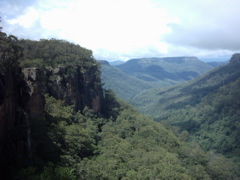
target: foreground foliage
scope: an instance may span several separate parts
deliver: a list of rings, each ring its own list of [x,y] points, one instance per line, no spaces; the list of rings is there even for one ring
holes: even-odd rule
[[[42,166],[46,166],[50,162],[63,167],[67,167],[74,170],[74,175],[79,179],[153,179],[157,178],[162,179],[218,179],[233,178],[237,177],[238,170],[235,164],[231,161],[213,151],[207,152],[201,149],[197,143],[188,143],[183,141],[184,135],[180,139],[158,122],[153,121],[152,119],[137,112],[133,107],[114,98],[113,94],[108,92],[105,96],[115,101],[108,108],[109,111],[113,112],[109,118],[96,116],[91,110],[86,107],[82,113],[73,114],[70,107],[63,106],[62,102],[46,95],[46,109],[48,113],[48,117],[44,120],[47,123],[41,127],[39,125],[33,129],[36,147],[44,147],[42,151],[38,150],[36,159],[34,159],[35,166],[41,169]],[[40,141],[38,140],[44,136],[49,141]],[[45,127],[46,131],[41,132]],[[45,174],[45,170],[41,173]]]

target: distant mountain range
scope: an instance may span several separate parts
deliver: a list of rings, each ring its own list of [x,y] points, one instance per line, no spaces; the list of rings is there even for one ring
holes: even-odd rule
[[[240,77],[240,73],[239,69],[240,65],[240,54],[235,54],[232,58],[229,64],[217,67],[208,72],[201,76],[193,80],[173,86],[164,88],[157,88],[149,90],[135,96],[134,102],[136,102],[137,106],[142,105],[151,105],[152,107],[156,107],[166,109],[170,108],[169,104],[170,100],[177,101],[174,105],[171,101],[171,106],[178,107],[184,106],[184,105],[189,103],[193,104],[201,98],[211,92],[211,90],[216,90],[222,86],[236,80],[236,79]],[[189,96],[190,93],[195,99],[183,98],[183,94]],[[147,114],[150,114],[156,118],[158,115],[158,113],[150,112]],[[161,102],[161,106],[157,103]],[[141,103],[142,100],[146,103]],[[163,103],[167,101],[167,104]],[[153,97],[152,99],[148,97]]]
[[[116,66],[121,70],[129,75],[131,75],[143,80],[146,81],[152,82],[161,81],[169,82],[170,84],[174,84],[180,81],[184,81],[192,79],[205,72],[213,68],[209,65],[199,60],[195,57],[168,57],[166,58],[150,58],[134,59],[130,60],[123,64]]]
[[[102,65],[101,64],[102,77],[102,81],[105,83],[104,88],[108,89],[112,89],[117,95],[119,97],[129,102],[131,102],[134,96],[143,91],[147,89],[157,88],[164,87],[176,84],[187,81],[193,79],[206,72],[214,68],[215,65],[212,65],[201,61],[195,57],[168,57],[164,58],[148,58],[132,59],[119,65],[111,66],[109,62],[105,61],[99,61]]]

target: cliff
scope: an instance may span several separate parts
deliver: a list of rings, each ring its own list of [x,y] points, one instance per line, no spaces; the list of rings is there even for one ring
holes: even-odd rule
[[[40,141],[38,148],[35,143],[39,140],[35,136],[35,126],[39,127],[42,136],[48,136],[47,127],[50,123],[48,120],[48,115],[45,111],[45,94],[51,96],[69,106],[73,108],[73,112],[82,111],[86,106],[91,109],[97,114],[101,114],[103,111],[104,99],[98,64],[92,56],[92,51],[70,43],[65,41],[52,39],[50,40],[42,40],[38,41],[24,40],[19,41],[15,36],[8,36],[0,31],[0,179],[7,179],[3,177],[10,175],[12,171],[26,167],[33,164],[36,156],[36,149],[44,148]],[[40,126],[44,127],[41,130]],[[42,139],[43,141],[48,138]]]
[[[95,66],[86,67],[80,66],[73,67],[41,68],[27,68],[14,72],[17,70],[5,73],[0,73],[0,164],[1,172],[4,172],[4,169],[11,167],[23,167],[31,164],[32,155],[31,138],[31,118],[40,119],[45,117],[45,98],[44,94],[48,94],[56,99],[61,100],[64,104],[72,106],[75,112],[83,110],[86,105],[96,113],[102,113],[103,109],[104,101],[103,91],[101,86],[101,82],[97,65]],[[0,172],[0,179],[4,176]]]
[[[83,67],[77,65],[74,70],[73,67],[41,68],[27,68],[23,69],[24,78],[28,85],[30,89],[30,99],[28,103],[29,111],[31,116],[36,117],[40,117],[44,116],[44,94],[48,94],[53,97],[59,100],[62,100],[65,105],[71,105],[75,111],[82,111],[86,105],[96,113],[102,113],[103,93],[100,80],[97,75],[98,71],[97,67],[92,67],[87,70],[83,71]]]
[[[29,164],[31,160],[31,147],[30,130],[30,126],[28,118],[28,108],[26,102],[29,100],[28,87],[26,83],[22,78],[20,69],[14,69],[14,71],[1,72],[0,75],[0,169],[0,178],[2,177],[3,169],[9,166],[19,166],[20,163],[23,166]]]

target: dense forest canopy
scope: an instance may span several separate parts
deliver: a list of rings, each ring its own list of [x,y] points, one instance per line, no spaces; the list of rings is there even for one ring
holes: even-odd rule
[[[206,152],[195,142],[187,143],[188,134],[184,132],[179,132],[178,137],[164,127],[164,126],[148,117],[138,113],[133,107],[121,101],[117,100],[111,92],[107,92],[106,96],[110,100],[108,110],[109,114],[109,118],[101,117],[96,116],[90,109],[86,108],[83,113],[72,114],[70,107],[63,106],[61,102],[51,97],[46,96],[46,110],[49,114],[45,120],[37,120],[33,125],[33,135],[36,149],[37,158],[34,164],[39,166],[39,159],[45,163],[50,162],[55,163],[54,167],[65,167],[76,176],[80,179],[149,179],[153,178],[168,179],[196,179],[233,178],[237,177],[238,169],[236,165],[231,161],[213,151]],[[28,169],[21,170],[22,178],[28,176],[34,177],[43,176],[44,172],[39,175],[35,169],[29,173]]]
[[[24,49],[23,54],[24,52],[24,59],[21,63],[22,68],[23,67],[30,67],[37,66],[35,67],[48,66],[52,67],[63,66],[69,66],[69,65],[73,66],[78,65],[85,66],[92,63],[96,63],[93,58],[92,51],[69,42],[63,40],[51,39],[50,40],[46,39],[41,39],[40,41],[24,40],[23,39],[18,42],[20,46]]]
[[[23,49],[19,46],[17,45],[18,41],[18,39],[14,36],[11,35],[9,36],[3,32],[0,31],[0,69],[3,72],[5,72],[9,70],[13,70],[13,69],[18,67],[19,63],[23,56]]]
[[[167,129],[163,125],[147,116],[141,114],[132,106],[116,98],[114,94],[111,90],[104,90],[105,102],[105,110],[103,114],[96,114],[89,107],[85,107],[83,111],[74,112],[71,106],[64,105],[62,101],[45,94],[45,116],[41,118],[37,118],[31,117],[30,121],[32,150],[33,153],[32,162],[26,166],[10,161],[5,168],[9,179],[88,179],[188,179],[236,179],[239,175],[239,168],[230,160],[212,150],[207,152],[202,149],[195,141],[188,142],[189,136],[188,131],[177,131],[170,127]],[[65,41],[57,40],[42,40],[38,41],[22,40],[19,41],[15,38],[1,34],[1,41],[6,44],[1,44],[1,63],[8,63],[5,59],[14,61],[19,69],[18,61],[20,61],[22,67],[61,66],[69,66],[73,67],[77,65],[81,66],[96,67],[96,61],[93,59],[91,51]],[[16,131],[16,137],[21,136],[22,131]],[[23,60],[21,60],[22,55],[18,52],[23,52]],[[14,64],[8,68],[14,68]]]
[[[240,74],[239,70],[240,64],[240,54],[235,54],[228,65],[222,66],[213,70],[201,77],[188,83],[179,85],[164,89],[155,89],[150,91],[146,91],[138,96],[135,100],[142,111],[143,112],[153,116],[157,120],[171,125],[178,126],[183,130],[187,130],[190,134],[190,139],[199,142],[201,146],[206,150],[214,149],[218,152],[232,158],[236,162],[240,165],[240,155],[239,148],[240,150],[239,136],[240,128],[239,130],[240,84]]]
[[[104,64],[103,60],[102,62],[101,60],[101,77],[104,84],[103,88],[104,87],[106,89],[112,89],[116,93],[119,98],[130,101],[135,95],[144,90],[156,87],[151,84],[145,81],[139,79],[132,76],[130,76],[123,72],[118,68],[110,65],[108,64]]]

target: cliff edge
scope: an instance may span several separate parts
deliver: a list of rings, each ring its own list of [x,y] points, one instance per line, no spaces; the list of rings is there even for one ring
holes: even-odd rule
[[[83,110],[87,105],[91,109],[96,113],[101,113],[102,111],[103,93],[100,80],[97,75],[98,67],[92,67],[87,71],[82,72],[82,66],[77,66],[73,69],[72,67],[42,68],[27,68],[23,69],[24,78],[28,85],[30,90],[30,99],[28,103],[29,110],[31,116],[35,117],[39,117],[44,116],[44,94],[48,94],[56,99],[63,101],[64,104],[72,106],[75,112]]]

